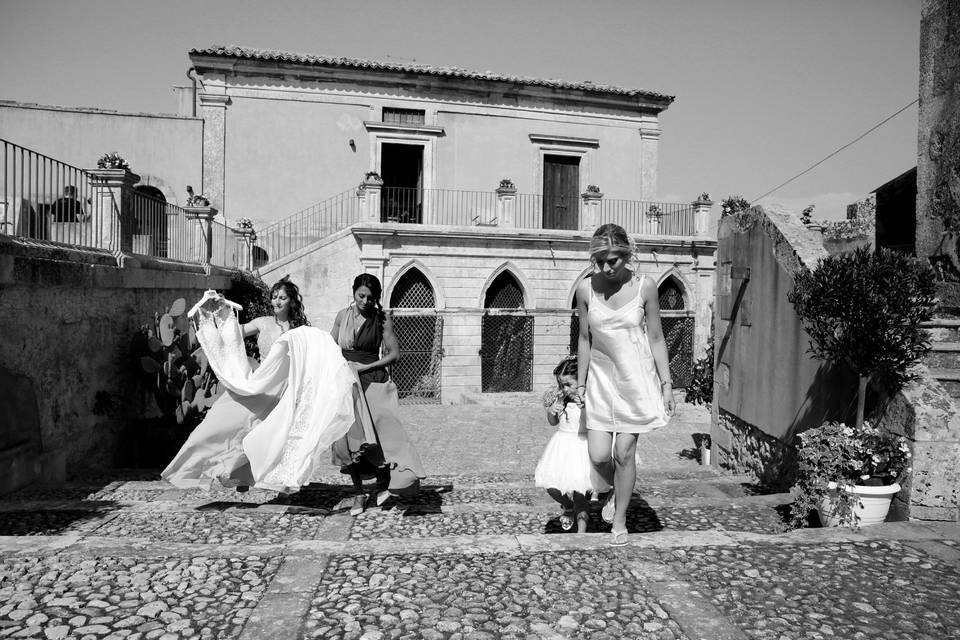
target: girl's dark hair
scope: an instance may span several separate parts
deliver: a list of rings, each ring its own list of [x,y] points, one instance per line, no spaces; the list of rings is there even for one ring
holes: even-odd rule
[[[289,300],[289,321],[291,329],[301,326],[308,326],[309,322],[306,317],[303,304],[302,297],[297,286],[289,280],[285,278],[279,281],[272,286],[270,292],[271,300],[275,293],[283,289]]]
[[[380,301],[382,296],[382,285],[377,277],[368,273],[362,273],[355,277],[352,287],[352,292],[355,293],[361,287],[365,287],[370,290],[375,302],[378,318],[382,325],[384,318],[384,312]]]
[[[578,362],[576,356],[568,356],[561,360],[560,362],[553,371],[555,377],[571,375],[575,377],[578,373]]]

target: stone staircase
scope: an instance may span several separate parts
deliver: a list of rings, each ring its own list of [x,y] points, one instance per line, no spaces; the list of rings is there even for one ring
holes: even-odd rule
[[[937,317],[932,320],[921,325],[929,332],[932,350],[924,357],[923,362],[929,369],[932,376],[940,382],[953,398],[960,398],[960,317]]]

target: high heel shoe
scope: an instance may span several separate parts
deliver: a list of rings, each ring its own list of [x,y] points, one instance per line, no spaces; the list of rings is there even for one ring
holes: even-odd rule
[[[351,509],[350,510],[350,515],[354,517],[358,516],[364,512],[367,498],[366,494],[359,494],[354,496]]]

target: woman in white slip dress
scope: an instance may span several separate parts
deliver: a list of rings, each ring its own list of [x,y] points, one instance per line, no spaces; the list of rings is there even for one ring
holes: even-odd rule
[[[240,488],[251,486],[285,492],[293,492],[320,475],[324,452],[351,428],[355,419],[354,389],[358,379],[328,332],[306,325],[298,292],[294,284],[283,280],[272,288],[273,317],[258,318],[241,328],[232,305],[216,292],[209,292],[189,313],[197,318],[197,338],[226,392],[214,404],[161,476],[178,487],[208,487],[215,481]],[[243,346],[243,336],[257,335],[262,361],[254,371]]]
[[[665,426],[674,407],[667,352],[660,322],[657,287],[650,278],[638,277],[630,267],[633,250],[632,242],[624,229],[615,224],[605,224],[597,229],[591,241],[591,259],[596,267],[596,272],[577,287],[577,301],[580,329],[578,344],[578,391],[584,396],[590,458],[601,477],[614,486],[602,510],[603,519],[612,524],[612,545],[619,546],[626,544],[626,514],[636,478],[636,453],[637,435]]]

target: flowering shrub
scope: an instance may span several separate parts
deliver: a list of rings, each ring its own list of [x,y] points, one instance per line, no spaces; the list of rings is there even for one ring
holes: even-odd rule
[[[129,169],[129,165],[117,151],[105,154],[98,159],[97,164],[98,168],[105,169]]]
[[[499,188],[504,189],[511,189],[515,188],[513,181],[509,178],[505,178],[500,180],[499,184]]]
[[[201,194],[195,194],[192,186],[188,185],[186,189],[188,196],[186,203],[186,207],[206,207],[210,206],[210,200]]]
[[[598,185],[595,185],[591,184],[586,186],[586,192],[590,194],[598,194],[600,193],[600,189]]]
[[[692,371],[691,379],[685,390],[685,401],[694,404],[702,404],[709,407],[712,403],[713,399],[714,369],[714,344],[713,335],[711,334],[704,356],[694,361]]]
[[[749,208],[751,205],[748,201],[739,195],[736,196],[729,196],[721,202],[721,217],[732,215]]]
[[[833,240],[850,240],[866,236],[872,236],[875,232],[875,220],[871,218],[860,216],[850,219],[835,221],[824,222],[823,235],[824,239]]]
[[[812,214],[816,205],[812,204],[803,209],[800,217],[801,223],[807,225],[812,223]]]
[[[253,222],[248,218],[240,218],[235,222],[236,228],[241,229],[253,229]]]
[[[843,524],[856,526],[854,511],[859,498],[851,492],[841,490],[832,495],[830,490],[851,485],[889,485],[898,481],[902,475],[910,471],[911,454],[906,438],[881,431],[866,421],[858,427],[839,422],[827,422],[820,426],[797,435],[798,478],[793,490],[795,498],[792,510],[793,525],[803,526],[810,511],[819,507],[825,497],[830,496],[834,505],[833,515]]]

